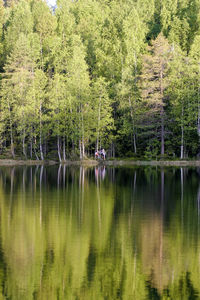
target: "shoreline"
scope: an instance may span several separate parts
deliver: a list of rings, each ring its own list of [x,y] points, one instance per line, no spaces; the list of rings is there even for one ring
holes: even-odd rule
[[[184,167],[189,166],[187,167],[193,166],[200,167],[200,160],[198,160],[192,161],[194,160],[186,161],[177,160],[175,161],[136,161],[132,161],[121,160],[117,161],[107,161],[106,160],[105,165],[110,166],[155,166],[166,167],[164,166]]]
[[[133,160],[127,160],[123,159],[119,160],[107,160],[103,161],[91,160],[85,160],[79,161],[81,160],[73,161],[69,160],[59,163],[58,161],[48,160],[40,161],[42,160],[22,160],[4,159],[0,159],[0,166],[26,166],[43,165],[48,166],[55,165],[59,164],[69,166],[84,166],[89,167],[101,165],[110,166],[167,166],[171,166],[184,167],[188,166],[200,167],[200,160],[193,160],[183,161],[179,160],[173,161],[159,161],[151,160],[153,161]]]
[[[21,166],[25,165],[29,166],[40,165],[54,165],[58,163],[56,161],[48,160],[44,161],[38,160],[22,160],[6,159],[0,159],[0,166]]]

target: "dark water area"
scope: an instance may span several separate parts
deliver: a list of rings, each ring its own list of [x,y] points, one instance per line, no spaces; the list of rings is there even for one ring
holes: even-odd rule
[[[0,299],[18,300],[45,299],[137,299],[161,299],[170,300],[200,299],[200,171],[196,168],[175,168],[145,167],[130,168],[112,167],[96,167],[92,168],[57,166],[46,167],[42,166],[31,167],[0,167]]]

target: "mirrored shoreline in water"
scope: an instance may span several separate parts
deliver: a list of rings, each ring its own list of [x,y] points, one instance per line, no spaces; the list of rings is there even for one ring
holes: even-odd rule
[[[110,167],[100,166],[92,168],[57,166],[41,166],[21,167],[0,167],[0,276],[1,284],[0,295],[2,299],[143,299],[199,299],[200,295],[199,279],[200,275],[200,225],[200,172],[198,168],[120,167]]]

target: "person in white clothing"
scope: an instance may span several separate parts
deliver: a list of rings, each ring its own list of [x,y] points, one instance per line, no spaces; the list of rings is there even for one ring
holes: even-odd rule
[[[103,148],[101,152],[101,153],[103,157],[104,161],[105,160],[106,154],[105,150]]]

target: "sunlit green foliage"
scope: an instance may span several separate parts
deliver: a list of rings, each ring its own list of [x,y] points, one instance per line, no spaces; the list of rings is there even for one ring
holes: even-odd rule
[[[170,0],[98,1],[86,0],[78,1],[58,0],[55,9],[50,8],[46,2],[41,0],[28,1],[24,0],[14,1],[8,0],[0,3],[0,88],[1,100],[0,133],[1,137],[0,148],[2,155],[41,159],[52,158],[62,160],[69,158],[83,158],[93,155],[96,149],[105,148],[109,156],[131,156],[148,159],[164,157],[194,157],[199,155],[200,129],[200,103],[196,98],[199,93],[199,45],[200,23],[200,5],[198,0],[186,0],[174,1]],[[39,76],[36,70],[43,71],[44,82],[41,88],[39,115],[39,127],[31,119],[34,101],[33,92],[35,77]],[[190,77],[189,82],[181,72],[176,78],[176,62],[170,63],[177,58],[173,53],[178,47],[182,53],[182,60],[187,63],[187,72]],[[188,147],[180,153],[181,129],[183,122],[185,128],[193,128],[193,134],[184,134],[184,143]],[[8,71],[8,66],[16,65],[16,58],[28,73],[20,73],[17,68],[10,69],[10,79],[5,81]],[[187,119],[175,103],[183,102],[183,98],[187,98]],[[25,42],[29,49],[20,56],[18,51],[22,52]],[[184,87],[184,97],[182,87],[187,80],[188,85]],[[194,133],[196,120],[197,135]],[[31,154],[34,147],[35,155]],[[24,119],[25,109],[26,105],[26,115]],[[17,78],[14,84],[13,78]]]

